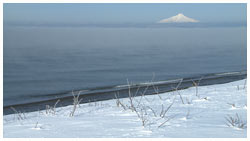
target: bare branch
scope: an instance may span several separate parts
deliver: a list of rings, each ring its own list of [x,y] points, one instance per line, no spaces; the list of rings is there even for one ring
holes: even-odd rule
[[[77,104],[79,106],[81,105],[79,105],[82,99],[79,100],[79,97],[81,92],[80,90],[77,95],[76,97],[74,93],[72,89],[73,103],[73,108],[70,114],[71,117],[74,116],[75,110],[76,112]]]
[[[236,117],[234,117],[230,115],[229,115],[226,117],[225,118],[227,122],[226,123],[227,126],[231,127],[235,127],[243,129],[247,128],[247,123],[242,120],[241,118],[238,114],[237,112],[235,116]]]

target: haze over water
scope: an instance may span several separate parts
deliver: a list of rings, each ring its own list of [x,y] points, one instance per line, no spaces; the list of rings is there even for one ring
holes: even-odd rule
[[[155,81],[166,80],[201,75],[205,74],[246,70],[247,62],[247,36],[246,26],[242,25],[232,26],[227,24],[224,26],[207,26],[178,27],[174,26],[164,27],[156,27],[137,25],[130,26],[126,25],[104,25],[91,26],[87,25],[82,26],[71,24],[68,26],[45,24],[46,25],[29,24],[6,22],[4,24],[3,39],[4,93],[4,105],[14,104],[16,100],[23,101],[45,95],[69,91],[73,90],[95,88],[116,85],[123,85],[127,83],[127,79],[135,83],[146,82],[152,80],[152,74],[155,74]]]

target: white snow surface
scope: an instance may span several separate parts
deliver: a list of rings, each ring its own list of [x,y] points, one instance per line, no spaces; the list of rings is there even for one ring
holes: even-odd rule
[[[178,15],[170,17],[171,18],[164,19],[159,21],[158,23],[184,23],[191,22],[192,23],[199,22],[199,21],[188,17],[183,15],[184,14],[180,13]]]
[[[81,104],[77,108],[73,117],[69,116],[73,106],[69,106],[56,108],[56,113],[46,113],[46,110],[33,112],[22,114],[23,120],[16,114],[7,115],[3,116],[3,134],[4,138],[52,138],[56,137],[63,138],[111,138],[117,137],[122,138],[187,138],[191,137],[194,138],[247,138],[247,128],[244,129],[227,125],[226,117],[230,115],[235,118],[236,112],[243,122],[247,123],[247,90],[246,79],[229,83],[205,86],[198,86],[198,96],[196,96],[196,88],[192,87],[178,92],[170,92],[152,95],[135,97],[132,102],[139,115],[130,109],[130,101],[127,97],[119,100],[126,107],[126,111],[120,105],[118,108],[115,99],[111,100]],[[173,104],[163,117],[165,111],[173,102]],[[145,119],[145,126],[142,125],[142,119]],[[183,105],[180,94],[184,102]]]

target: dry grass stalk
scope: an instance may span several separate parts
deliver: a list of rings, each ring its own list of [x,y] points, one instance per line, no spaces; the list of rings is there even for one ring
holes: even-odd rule
[[[175,116],[171,117],[167,117],[169,118],[157,127],[159,128],[162,127],[164,125],[169,121],[175,117]]]
[[[78,92],[77,96],[75,95],[73,91],[72,90],[73,102],[73,108],[70,114],[71,117],[74,116],[75,111],[76,111],[77,106],[81,106],[79,105],[82,99],[79,100],[79,98],[81,91]]]
[[[180,97],[180,98],[182,102],[182,104],[185,104],[183,98],[178,89],[181,84],[183,80],[184,79],[181,79],[177,86],[174,88],[172,86],[172,89],[174,89]]]
[[[139,91],[140,87],[138,87],[136,93],[134,94],[131,93],[130,85],[131,85],[128,80],[127,78],[128,91],[129,97],[128,96],[130,105],[128,108],[132,110],[132,112],[136,111],[136,108],[139,107],[142,100],[142,96],[144,96],[149,86],[148,84],[147,86],[144,90],[141,95],[141,98],[139,102],[136,103],[138,103],[137,106],[135,106],[134,101],[135,96],[137,96]]]
[[[178,90],[176,90],[177,93],[180,97],[182,104],[185,104],[182,96]]]
[[[127,78],[128,89],[129,99],[130,104],[129,109],[133,110],[132,111],[132,112],[136,111],[133,101],[134,97],[131,92],[130,88],[130,84]]]
[[[53,109],[54,109],[55,112],[56,105],[60,102],[60,99],[58,99],[54,105]]]
[[[173,105],[175,101],[175,98],[172,103],[168,106],[166,110],[164,110],[164,107],[162,103],[162,109],[160,115],[161,118],[164,118],[166,114]]]
[[[143,95],[141,95],[140,98],[139,103],[137,100],[137,104],[136,108],[138,108],[140,105],[142,101]]]
[[[196,82],[192,79],[191,78],[193,85],[194,87],[195,85],[196,91],[196,95],[199,99],[200,97],[198,94],[198,86],[200,85],[200,81],[204,78],[202,77],[197,81],[199,82]]]
[[[46,105],[45,113],[47,114],[51,114],[55,115],[56,111],[56,106],[60,101],[60,99],[58,99],[54,105],[53,107],[49,105]]]
[[[243,89],[247,89],[246,88],[247,79],[245,79],[244,85]]]
[[[140,108],[140,109],[139,113],[138,111],[135,111],[138,117],[141,121],[142,122],[142,126],[146,126],[146,124],[148,120],[147,119],[147,115],[146,117],[147,113],[145,107]]]
[[[149,100],[144,94],[143,97],[148,103],[152,103],[155,99],[155,97],[151,100]]]
[[[139,85],[135,93],[134,97],[136,97],[139,92],[140,88],[140,87]]]
[[[157,117],[157,114],[156,113],[151,107],[147,106],[147,108],[151,110],[155,117]]]
[[[26,119],[25,113],[18,111],[13,107],[10,108],[14,111],[15,115],[17,115],[17,119],[20,121]]]
[[[117,107],[121,106],[120,105],[122,106],[124,110],[126,110],[126,106],[124,106],[124,104],[120,101],[119,97],[119,93],[118,93],[116,94],[115,95]],[[118,95],[118,96],[117,97],[117,95]]]
[[[165,101],[169,98],[164,99],[160,96],[159,89],[158,87],[153,84],[152,85],[152,86],[156,94],[157,94],[161,101]]]

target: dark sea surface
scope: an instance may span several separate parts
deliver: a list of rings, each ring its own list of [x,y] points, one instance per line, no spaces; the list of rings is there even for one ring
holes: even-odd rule
[[[3,67],[4,71],[3,78],[4,83],[3,102],[4,106],[20,103],[27,103],[31,101],[38,101],[47,98],[59,97],[73,90],[86,90],[95,89],[100,91],[104,88],[114,87],[127,84],[127,79],[134,84],[150,82],[154,73],[154,81],[163,81],[181,78],[200,76],[212,73],[232,72],[243,71],[247,69],[247,32],[246,27],[220,28],[116,28],[56,27],[44,27],[4,26],[3,43]]]

